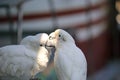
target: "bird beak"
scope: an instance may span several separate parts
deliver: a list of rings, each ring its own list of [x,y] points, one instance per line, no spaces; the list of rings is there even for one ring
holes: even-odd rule
[[[47,41],[45,47],[45,48],[49,49],[47,48],[55,48],[55,46],[49,43],[51,42]]]
[[[50,54],[50,56],[54,57],[54,53],[55,53],[56,49],[55,49],[55,46],[51,45],[47,40],[45,47],[48,51],[50,51],[51,54]],[[50,57],[51,58],[51,57]],[[51,59],[50,59],[51,60]]]

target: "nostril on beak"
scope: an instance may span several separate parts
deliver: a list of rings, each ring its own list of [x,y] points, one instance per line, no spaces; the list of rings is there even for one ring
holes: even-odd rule
[[[52,38],[52,36],[50,36],[49,39],[50,41]]]

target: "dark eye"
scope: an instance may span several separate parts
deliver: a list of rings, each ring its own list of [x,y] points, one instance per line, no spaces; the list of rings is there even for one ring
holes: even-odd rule
[[[43,46],[41,43],[40,46]]]
[[[60,37],[61,37],[60,33],[59,36]]]

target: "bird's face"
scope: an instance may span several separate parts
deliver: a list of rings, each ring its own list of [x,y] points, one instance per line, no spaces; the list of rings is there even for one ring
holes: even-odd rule
[[[61,29],[58,29],[56,30],[49,35],[49,38],[47,42],[47,46],[53,47],[57,47],[59,45],[60,46],[65,43],[68,42],[74,42],[74,40],[70,34],[65,31]]]
[[[26,37],[22,40],[20,44],[23,45],[24,45],[31,49],[35,51],[37,51],[41,48],[45,48],[46,43],[49,37],[46,33],[44,33],[40,34],[42,33],[38,34],[34,36],[30,36]]]
[[[40,34],[38,34],[36,35],[36,39],[38,39],[38,41],[37,41],[39,45],[39,47],[45,47],[47,41],[49,37],[48,34],[44,33]]]
[[[49,36],[48,40],[46,44],[47,49],[48,48],[51,48],[55,47],[56,41],[57,43],[56,39],[57,37],[55,33],[53,31]]]

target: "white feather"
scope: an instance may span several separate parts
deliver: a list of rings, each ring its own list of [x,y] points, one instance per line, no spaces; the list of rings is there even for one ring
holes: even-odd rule
[[[30,36],[26,37],[21,41],[20,45],[11,45],[3,47],[0,48],[0,80],[28,80],[33,77],[39,72],[43,71],[47,66],[48,61],[49,59],[50,53],[45,47],[46,42],[48,38],[48,35],[44,33],[40,34],[38,34],[34,36]],[[40,45],[41,43],[41,47]]]
[[[82,51],[75,45],[75,41],[74,40],[71,36],[70,34],[69,34],[65,31],[61,29],[59,29],[49,35],[49,40],[47,42],[47,46],[55,46],[56,50],[54,60],[54,64],[55,70],[57,74],[58,79],[61,80],[86,80],[87,68],[87,64],[86,59]]]

